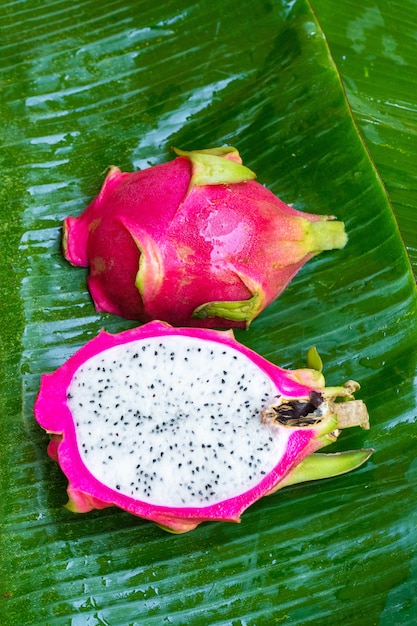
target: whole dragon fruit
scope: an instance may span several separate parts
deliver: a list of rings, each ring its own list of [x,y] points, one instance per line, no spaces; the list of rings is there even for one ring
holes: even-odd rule
[[[344,247],[347,240],[343,223],[330,218],[296,211],[254,180],[255,174],[243,165],[237,151],[231,147],[188,152],[176,150],[179,156],[170,162],[133,173],[123,173],[116,167],[111,167],[99,194],[79,217],[67,217],[64,222],[63,248],[66,258],[74,265],[89,266],[88,286],[97,310],[118,314],[126,318],[146,321],[161,319],[175,325],[214,327],[248,327],[251,321],[278,296],[305,262],[321,251]]]
[[[233,332],[192,328],[175,328],[156,320],[143,326],[114,335],[103,331],[83,347],[55,372],[43,376],[35,407],[36,420],[51,436],[48,452],[59,464],[68,479],[69,508],[77,513],[116,505],[133,514],[153,521],[165,529],[178,533],[193,529],[201,522],[210,520],[239,521],[243,510],[262,497],[290,484],[337,475],[359,467],[373,451],[366,449],[333,454],[312,454],[317,450],[336,440],[342,427],[358,425],[370,428],[365,404],[351,398],[358,385],[351,381],[342,387],[326,388],[322,374],[314,369],[285,371],[234,340]]]

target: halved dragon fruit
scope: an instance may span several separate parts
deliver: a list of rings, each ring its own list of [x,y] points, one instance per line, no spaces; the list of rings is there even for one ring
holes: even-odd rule
[[[234,339],[233,332],[192,328],[178,328],[156,321],[115,335],[102,331],[53,373],[44,375],[35,405],[35,418],[51,436],[48,452],[57,461],[68,479],[69,508],[79,513],[114,505],[140,517],[152,520],[165,529],[178,533],[193,529],[202,521],[219,520],[238,522],[243,511],[259,498],[290,484],[337,475],[354,469],[367,460],[373,450],[365,449],[333,454],[312,454],[318,449],[336,440],[341,428],[357,425],[370,428],[365,404],[351,396],[359,386],[351,380],[342,387],[326,388],[320,371],[309,369],[287,371],[269,362]]]
[[[67,217],[64,222],[63,248],[66,258],[74,265],[89,266],[88,286],[97,310],[117,314],[129,319],[145,321],[160,319],[179,326],[228,327],[248,327],[251,321],[280,294],[304,263],[323,250],[342,248],[347,240],[343,224],[332,217],[303,213],[288,206],[263,186],[253,180],[255,174],[243,165],[238,152],[232,147],[187,152],[176,150],[179,156],[170,162],[132,173],[123,173],[116,167],[111,167],[99,194],[79,217]]]

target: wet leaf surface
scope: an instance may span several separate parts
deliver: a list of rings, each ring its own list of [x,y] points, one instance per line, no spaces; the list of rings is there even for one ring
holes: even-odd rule
[[[218,624],[235,626],[273,624],[409,624],[416,611],[415,501],[417,480],[415,459],[416,291],[411,268],[386,192],[354,124],[336,69],[315,16],[305,1],[265,3],[191,2],[184,0],[163,3],[110,1],[101,6],[91,0],[75,3],[24,1],[1,6],[1,202],[2,440],[1,449],[2,562],[0,614],[5,625],[47,624],[54,625]],[[107,165],[116,164],[123,169],[142,168],[173,157],[171,145],[189,149],[234,144],[260,181],[298,209],[335,216],[345,221],[350,241],[344,250],[326,253],[309,262],[278,301],[236,337],[282,367],[303,367],[308,348],[318,346],[328,384],[358,379],[371,416],[371,430],[344,432],[337,448],[375,447],[374,457],[359,471],[325,482],[295,486],[259,502],[244,514],[242,524],[207,524],[184,536],[167,535],[151,524],[113,509],[77,516],[64,509],[66,482],[57,466],[46,455],[47,438],[33,421],[32,408],[41,373],[53,370],[103,327],[114,332],[132,325],[119,318],[96,314],[86,290],[84,271],[67,265],[61,254],[61,223],[66,214],[79,214],[99,188]],[[382,135],[371,150],[398,209],[407,208],[400,221],[404,233],[411,233],[413,197],[407,193],[411,168],[404,183],[393,175],[408,158],[397,133],[367,107],[372,101],[350,84],[347,96],[359,94],[353,105],[368,142],[374,130]],[[346,83],[358,58],[377,63],[358,29],[350,35],[352,57],[342,67]],[[324,27],[332,26],[329,3],[314,3]],[[351,21],[371,34],[358,3]],[[346,39],[339,41],[333,24],[335,58],[342,59]],[[398,167],[382,149],[387,141],[399,158]]]

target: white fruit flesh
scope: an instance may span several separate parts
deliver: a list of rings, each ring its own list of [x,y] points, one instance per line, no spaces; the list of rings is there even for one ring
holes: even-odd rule
[[[289,430],[261,422],[261,412],[278,392],[270,378],[245,355],[229,346],[217,342],[188,337],[167,336],[142,339],[110,348],[87,360],[76,372],[67,391],[68,405],[73,417],[80,454],[85,466],[99,481],[120,493],[151,504],[175,507],[207,506],[241,494],[258,484],[277,464],[285,451]]]

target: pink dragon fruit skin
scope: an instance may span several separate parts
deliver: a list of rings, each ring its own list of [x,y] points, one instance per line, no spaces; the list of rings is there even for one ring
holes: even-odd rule
[[[333,454],[311,454],[337,439],[341,428],[358,425],[369,428],[366,406],[351,395],[359,386],[351,381],[343,387],[325,388],[322,373],[309,369],[287,371],[269,362],[234,339],[233,332],[192,328],[175,328],[165,323],[155,321],[115,335],[103,331],[86,344],[55,372],[43,375],[35,406],[35,419],[51,436],[48,453],[57,462],[68,479],[69,510],[82,513],[115,505],[135,515],[153,521],[169,532],[180,533],[193,529],[202,522],[215,520],[238,522],[243,511],[260,498],[290,484],[338,475],[356,468],[368,459],[373,450],[365,449]],[[212,492],[203,500],[198,494],[186,495],[198,474],[201,489],[211,487],[217,473],[219,493]],[[162,468],[153,474],[159,490],[150,495],[143,476],[151,475],[154,468]],[[258,468],[250,469],[257,454],[262,462]],[[229,487],[229,483],[237,480],[239,485]],[[140,431],[149,428],[147,438]]]
[[[290,207],[253,179],[256,175],[243,165],[237,151],[231,147],[187,152],[177,150],[178,156],[172,161],[132,173],[123,173],[116,167],[111,167],[99,194],[79,217],[67,217],[64,222],[63,248],[66,259],[75,265],[89,266],[88,286],[97,310],[116,314],[145,322],[159,318],[177,326],[228,327],[248,327],[252,320],[279,295],[306,261],[323,250],[343,247],[347,240],[343,224],[332,218],[303,213]]]

